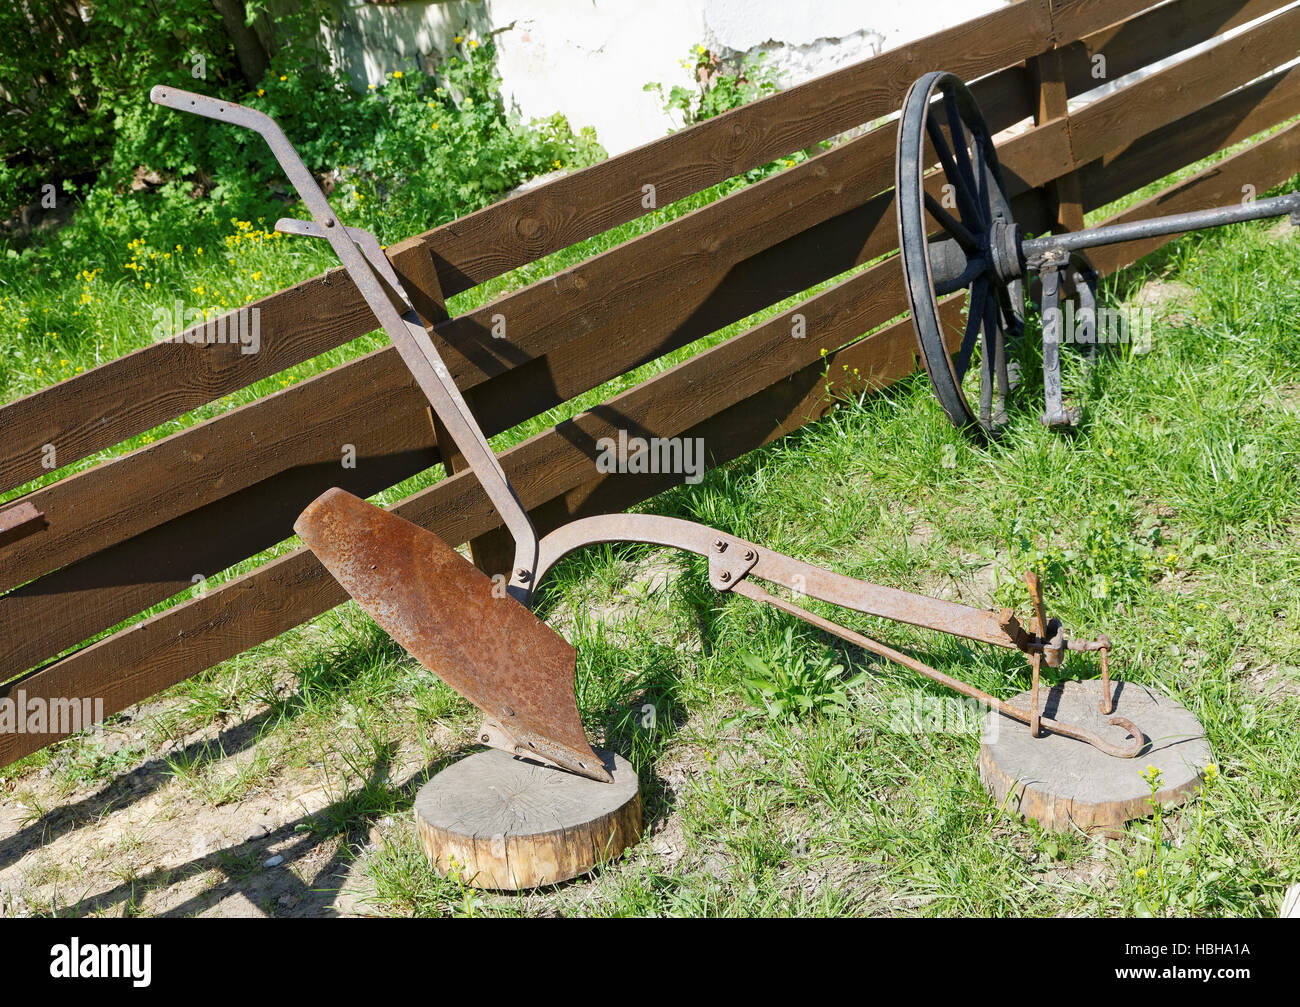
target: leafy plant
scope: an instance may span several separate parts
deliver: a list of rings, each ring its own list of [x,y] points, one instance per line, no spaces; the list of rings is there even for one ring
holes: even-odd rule
[[[745,692],[755,709],[742,714],[732,721],[742,720],[760,711],[773,721],[794,721],[814,714],[839,714],[848,707],[847,689],[863,680],[864,674],[845,680],[845,665],[836,662],[834,654],[825,648],[811,655],[795,641],[793,628],[788,627],[773,653],[766,658],[751,652],[741,653],[741,659],[751,674],[740,679]]]
[[[646,83],[644,90],[659,94],[664,103],[665,113],[679,116],[684,126],[692,125],[776,92],[780,89],[776,72],[764,64],[765,54],[747,55],[740,58],[726,59],[698,44],[680,65],[691,70],[697,85],[695,91],[675,84],[666,93],[661,83]]]

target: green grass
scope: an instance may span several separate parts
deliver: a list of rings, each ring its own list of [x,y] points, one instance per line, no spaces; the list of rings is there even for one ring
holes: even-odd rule
[[[1033,373],[1004,439],[979,449],[948,425],[921,375],[839,407],[823,420],[649,503],[650,511],[693,518],[860,578],[937,594],[982,583],[991,601],[1027,608],[1019,576],[1031,566],[1046,574],[1049,605],[1078,636],[1107,632],[1117,644],[1115,671],[1179,699],[1205,723],[1219,772],[1193,801],[1108,841],[1046,834],[995,807],[978,782],[975,734],[897,732],[889,716],[896,704],[949,694],[921,678],[799,627],[786,645],[789,617],[709,589],[704,562],[635,546],[595,547],[562,563],[541,590],[539,610],[578,647],[578,702],[591,737],[625,754],[640,771],[649,836],[623,860],[588,880],[522,896],[483,894],[429,871],[408,821],[416,788],[465,749],[475,712],[349,604],[169,691],[166,708],[140,723],[150,745],[213,728],[247,735],[228,752],[219,740],[170,758],[180,791],[217,807],[324,773],[332,802],[295,826],[314,841],[339,840],[360,856],[368,828],[388,815],[402,823],[363,858],[376,912],[424,915],[841,915],[1275,915],[1285,887],[1299,880],[1300,702],[1300,493],[1299,238],[1267,221],[1184,238],[1107,283],[1104,300],[1153,280],[1185,285],[1157,316],[1150,353],[1113,352],[1089,368],[1071,355],[1066,385],[1085,405],[1085,423],[1072,435],[1041,428]],[[810,607],[1005,698],[1027,685],[1022,657],[814,604]],[[744,654],[820,663],[828,646],[851,679],[843,712],[830,703],[803,717],[774,718],[754,709]],[[93,738],[78,738],[0,772],[0,785],[45,766],[73,785],[113,778],[126,758],[100,752]],[[648,220],[583,244],[475,294],[482,300],[632,236]],[[497,439],[505,447],[667,364],[661,361]],[[306,246],[292,259],[265,252],[267,290],[327,265]],[[392,499],[437,478],[435,471],[384,495]],[[1065,673],[1090,678],[1096,665],[1078,657]],[[739,329],[740,324],[671,357],[676,360]],[[138,290],[120,293],[142,313],[149,299]],[[295,372],[336,363],[352,346]]]

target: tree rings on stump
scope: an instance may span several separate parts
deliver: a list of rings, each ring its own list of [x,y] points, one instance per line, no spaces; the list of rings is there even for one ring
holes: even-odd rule
[[[520,890],[556,883],[581,875],[614,858],[639,839],[643,823],[637,773],[625,758],[596,748],[614,782],[601,783],[493,749],[467,757],[439,773],[418,790],[414,809],[423,847],[434,869],[444,876],[454,872],[470,886],[488,889]]]
[[[1162,773],[1156,799],[1162,803],[1183,803],[1197,787],[1212,756],[1202,726],[1194,715],[1173,699],[1147,687],[1124,681],[1111,681],[1114,711],[1106,715],[1099,711],[1100,680],[1085,682],[1069,681],[1050,687],[1040,687],[1040,711],[1043,716],[1085,728],[1117,743],[1125,741],[1124,729],[1107,724],[1110,716],[1125,716],[1144,732],[1145,746],[1136,758],[1124,759],[1108,756],[1087,743],[1045,731],[1039,738],[1030,737],[1029,726],[991,710],[986,714],[980,756],[980,778],[996,802],[1053,830],[1118,830],[1124,822],[1152,814],[1150,785],[1141,775],[1151,765]],[[1028,710],[1030,693],[1024,691],[1009,703]]]

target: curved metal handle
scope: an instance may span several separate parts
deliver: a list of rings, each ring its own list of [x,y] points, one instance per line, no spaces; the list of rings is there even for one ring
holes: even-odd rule
[[[538,538],[527,514],[419,318],[390,280],[372,265],[343,226],[305,164],[276,121],[257,109],[160,84],[151,89],[150,98],[156,104],[253,130],[262,136],[327,241],[395,347],[507,526],[516,544],[515,562],[508,591],[523,604],[530,603],[538,554]]]

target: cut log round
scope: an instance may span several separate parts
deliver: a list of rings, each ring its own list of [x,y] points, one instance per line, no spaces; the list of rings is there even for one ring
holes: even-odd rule
[[[1203,728],[1195,716],[1175,700],[1149,687],[1119,680],[1111,683],[1114,706],[1112,715],[1099,713],[1100,681],[1067,681],[1040,692],[1041,715],[1077,725],[1122,744],[1124,729],[1107,724],[1110,715],[1125,716],[1144,732],[1146,745],[1135,759],[1114,758],[1083,742],[1048,732],[1031,739],[1027,725],[991,710],[986,715],[980,755],[980,778],[994,800],[1008,809],[1031,818],[1050,830],[1118,830],[1125,821],[1152,814],[1150,785],[1142,775],[1152,765],[1161,772],[1157,800],[1164,804],[1185,802],[1199,784],[1212,755]],[[1009,702],[1027,710],[1031,694],[1024,692]]]
[[[597,748],[614,783],[602,783],[492,749],[466,758],[439,773],[418,791],[414,811],[423,846],[433,868],[444,876],[455,874],[467,884],[484,889],[522,890],[560,882],[580,875],[615,858],[641,837],[642,813],[637,773],[625,758]]]

